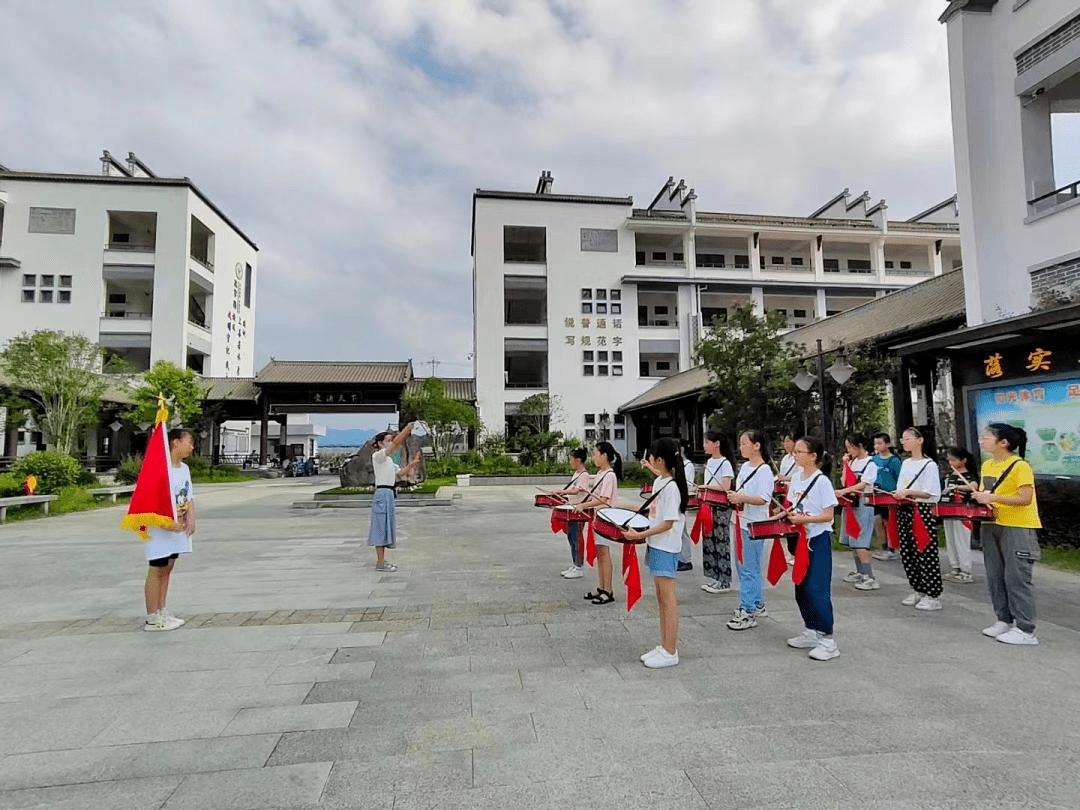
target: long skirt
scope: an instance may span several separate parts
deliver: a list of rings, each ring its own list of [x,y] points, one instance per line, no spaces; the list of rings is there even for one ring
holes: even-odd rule
[[[730,527],[731,513],[727,508],[712,508],[713,524],[713,531],[702,539],[702,551],[703,569],[706,579],[719,581],[721,587],[729,587],[732,579]],[[701,508],[711,508],[703,504]]]
[[[919,503],[914,506],[900,506],[897,510],[897,521],[899,536],[901,561],[912,591],[935,598],[939,597],[944,589],[940,567],[937,529],[938,521],[932,512],[932,505],[928,503]],[[919,553],[914,534],[913,515],[917,507],[931,538],[930,545],[923,551]]]
[[[394,507],[394,491],[390,489],[377,488],[374,493],[368,542],[368,546],[396,547],[396,531]]]

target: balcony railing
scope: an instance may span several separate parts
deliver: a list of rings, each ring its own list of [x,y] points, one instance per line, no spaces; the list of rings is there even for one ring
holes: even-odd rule
[[[1056,206],[1076,200],[1080,194],[1080,180],[1035,198],[1027,201],[1035,213],[1050,209]]]
[[[152,312],[143,312],[120,310],[107,310],[102,312],[101,317],[104,318],[130,319],[145,320],[152,320]]]
[[[666,267],[671,268],[686,268],[686,261],[663,261],[646,259],[648,260],[636,262],[636,266]]]
[[[155,244],[148,245],[125,243],[109,243],[105,245],[105,250],[112,251],[143,252],[155,252]]]
[[[669,318],[648,319],[650,320],[638,319],[638,327],[644,327],[669,328],[676,328],[678,325],[677,316],[673,316]]]
[[[504,325],[507,326],[543,326],[547,325],[547,319],[537,319],[535,320],[518,318],[513,320],[505,320]]]
[[[544,389],[548,388],[548,383],[545,381],[509,381],[505,382],[505,389]]]
[[[214,272],[214,263],[207,258],[201,258],[191,254],[190,258],[207,269],[212,273]]]
[[[780,264],[768,264],[762,269],[766,271],[793,272],[813,272],[813,267],[804,265]]]
[[[188,321],[189,324],[200,328],[207,331],[210,331],[206,323],[189,316]]]

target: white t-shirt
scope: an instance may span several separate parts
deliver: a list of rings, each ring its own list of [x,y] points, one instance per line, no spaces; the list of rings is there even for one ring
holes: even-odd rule
[[[941,494],[941,484],[938,467],[934,461],[926,458],[917,460],[909,458],[903,461],[898,479],[898,489],[911,489],[928,493],[930,497],[926,499],[918,499],[922,502],[936,502],[940,500]]]
[[[685,514],[680,511],[680,491],[671,477],[657,477],[653,485],[653,493],[658,494],[649,507],[649,519],[651,528],[670,519],[675,524],[667,531],[647,538],[647,544],[656,549],[673,553],[680,552],[682,545],[682,536],[685,523]]]
[[[743,504],[741,511],[742,519],[746,521],[768,520],[770,509],[770,501],[774,488],[774,476],[770,467],[764,462],[756,468],[747,463],[740,468],[736,481],[736,489],[741,493],[751,496],[762,497],[765,501],[764,505]]]
[[[793,507],[802,497],[802,502],[794,511],[802,514],[817,515],[823,512],[829,507],[835,507],[838,503],[832,483],[828,476],[815,472],[804,479],[802,468],[796,468],[792,473],[788,491],[788,501]],[[808,537],[813,537],[832,530],[832,523],[811,523],[806,525]]]
[[[869,456],[864,459],[853,459],[849,464],[852,471],[857,476],[857,480],[868,485],[860,494],[872,494],[871,487],[876,483],[879,466]]]
[[[385,449],[381,449],[372,454],[372,461],[376,486],[395,486],[400,468],[388,454]]]
[[[792,454],[787,454],[780,460],[779,471],[780,475],[791,477],[796,466],[796,457]]]
[[[734,478],[734,471],[730,461],[725,458],[722,457],[718,458],[711,458],[706,462],[703,481],[705,485],[718,486],[725,477],[729,477]]]
[[[575,473],[566,489],[570,489],[579,488],[587,491],[590,485],[590,476],[587,470],[583,469]],[[567,503],[580,503],[584,501],[584,493],[577,495],[572,495],[567,497]]]
[[[146,527],[150,540],[144,544],[147,560],[161,559],[176,554],[192,553],[191,536],[185,532],[172,532],[156,527]],[[186,464],[173,465],[170,461],[169,472],[170,485],[177,522],[182,522],[188,505],[195,500],[190,472]]]
[[[684,472],[689,490],[693,490],[696,474],[696,468],[693,462],[688,459],[684,459]]]

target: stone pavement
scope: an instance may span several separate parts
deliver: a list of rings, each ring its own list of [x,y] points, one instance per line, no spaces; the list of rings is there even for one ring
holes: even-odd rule
[[[898,603],[907,592],[898,563],[880,565],[881,591],[860,594],[839,582],[849,560],[836,554],[834,586],[840,659],[817,664],[783,642],[801,629],[789,581],[766,591],[771,618],[740,634],[723,627],[737,597],[702,593],[699,571],[679,576],[681,666],[649,672],[636,659],[658,642],[656,611],[647,574],[644,597],[629,616],[622,603],[596,608],[580,598],[594,580],[565,581],[557,575],[569,563],[565,539],[549,534],[546,513],[531,507],[532,489],[465,489],[458,507],[399,511],[398,574],[377,575],[366,541],[366,510],[293,510],[320,482],[304,481],[200,488],[195,554],[179,562],[168,605],[190,623],[174,633],[141,633],[143,558],[138,541],[117,531],[120,509],[0,526],[0,808],[182,809],[359,808],[378,810],[549,808],[771,808],[849,810],[988,810],[1080,807],[1080,632],[1079,577],[1039,568],[1042,646],[1012,649],[978,634],[992,620],[982,583],[947,586],[944,612],[923,615]]]

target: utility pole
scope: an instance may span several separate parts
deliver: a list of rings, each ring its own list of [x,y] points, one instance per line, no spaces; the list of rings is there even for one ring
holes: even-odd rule
[[[432,378],[436,376],[436,367],[442,363],[436,359],[438,358],[433,356],[430,361],[425,361],[424,365],[430,365],[432,370],[431,374]]]

